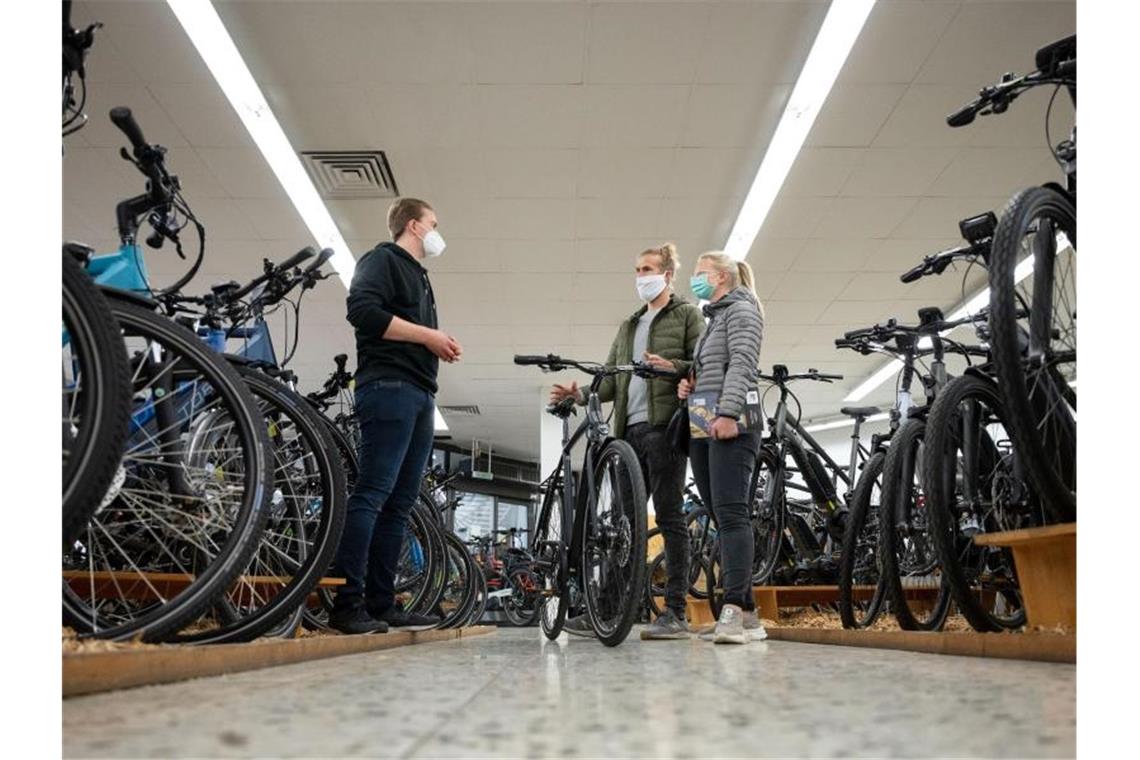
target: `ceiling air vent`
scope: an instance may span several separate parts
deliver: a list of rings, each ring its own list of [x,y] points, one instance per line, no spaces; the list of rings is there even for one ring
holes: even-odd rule
[[[304,151],[299,154],[320,195],[326,199],[357,199],[398,197],[398,190],[384,151]]]
[[[480,411],[477,405],[459,405],[447,406],[438,406],[439,411],[443,414],[454,416],[480,416]]]

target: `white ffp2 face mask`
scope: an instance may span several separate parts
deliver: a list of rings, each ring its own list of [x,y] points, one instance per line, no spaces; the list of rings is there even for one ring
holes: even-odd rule
[[[437,230],[431,230],[426,234],[422,240],[425,256],[430,258],[439,256],[445,251],[446,244],[443,238]]]
[[[636,279],[636,288],[640,299],[646,302],[652,302],[666,287],[666,279],[664,274],[656,274],[652,275],[638,276]]]

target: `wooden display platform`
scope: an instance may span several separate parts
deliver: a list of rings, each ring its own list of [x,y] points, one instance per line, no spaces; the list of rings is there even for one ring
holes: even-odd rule
[[[1076,636],[1051,633],[1001,633],[878,631],[804,628],[771,627],[767,629],[770,640],[817,644],[900,650],[935,654],[1013,659],[1063,663],[1076,663]]]
[[[1048,627],[1059,625],[1072,629],[1076,628],[1076,522],[1027,529],[977,535],[973,542],[978,545],[1009,547],[1012,551],[1028,625]]]
[[[68,697],[140,686],[174,682],[194,678],[229,674],[275,666],[426,643],[455,640],[464,637],[492,634],[497,630],[494,626],[477,626],[472,628],[347,636],[343,635],[316,636],[298,639],[264,639],[245,644],[203,645],[166,645],[124,650],[68,653],[63,655],[63,696]]]
[[[189,574],[179,573],[140,573],[123,571],[62,571],[63,580],[69,584],[74,592],[82,596],[93,594],[98,598],[118,598],[150,601],[171,598],[186,589],[193,577]],[[240,576],[231,584],[231,588],[239,587],[244,588],[255,587],[269,593],[279,589],[289,581],[288,577],[265,576]],[[318,581],[317,588],[331,588],[345,584],[344,578],[327,578]],[[90,588],[94,580],[94,590]]]
[[[803,586],[759,586],[752,588],[759,618],[778,621],[780,608],[800,607],[837,602],[839,598],[838,586],[816,585]],[[715,623],[707,600],[689,596],[687,600],[687,616],[690,623],[701,625]],[[937,595],[937,589],[908,588],[903,590],[909,600],[934,599]],[[873,597],[875,586],[866,585],[853,587],[853,596],[858,600],[868,600]],[[663,597],[656,597],[659,608],[664,606]]]

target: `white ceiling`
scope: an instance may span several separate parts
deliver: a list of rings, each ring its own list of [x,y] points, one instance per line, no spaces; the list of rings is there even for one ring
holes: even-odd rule
[[[377,148],[386,151],[401,192],[429,199],[438,212],[449,251],[430,265],[443,323],[465,346],[464,361],[442,369],[439,404],[478,404],[482,417],[448,419],[456,440],[489,439],[503,455],[537,456],[540,389],[554,379],[511,364],[511,354],[553,352],[584,359],[603,359],[618,322],[636,307],[631,268],[638,251],[666,240],[677,242],[686,276],[698,253],[722,245],[827,8],[826,2],[538,2],[534,3],[224,2],[217,7],[296,150]],[[1001,206],[1014,189],[1060,176],[1045,146],[1044,115],[1049,92],[1030,92],[1005,115],[951,131],[943,118],[1006,70],[1025,71],[1039,46],[1075,31],[1074,3],[879,0],[749,256],[769,318],[761,362],[844,373],[844,383],[802,389],[805,418],[833,416],[847,392],[878,366],[878,360],[834,351],[831,341],[845,330],[893,316],[909,320],[922,305],[954,306],[963,299],[960,274],[902,285],[896,276],[927,253],[955,243],[958,218]],[[150,140],[162,142],[209,234],[208,257],[195,285],[253,277],[263,256],[281,259],[309,242],[305,228],[164,2],[78,2],[74,15],[106,23],[90,56],[90,125],[69,140],[64,163],[64,237],[114,248],[113,205],[140,188],[140,177],[115,155],[122,139],[105,117],[111,105],[132,107]],[[307,387],[319,384],[337,352],[353,353],[341,286],[330,280],[307,297],[295,367]],[[334,217],[357,257],[385,238],[386,201],[329,201]],[[181,272],[184,265],[165,249],[148,259],[158,282]],[[1058,97],[1052,124],[1055,141],[1072,123],[1072,106]],[[970,293],[984,282],[976,271],[965,282]],[[890,387],[867,400],[889,403]]]

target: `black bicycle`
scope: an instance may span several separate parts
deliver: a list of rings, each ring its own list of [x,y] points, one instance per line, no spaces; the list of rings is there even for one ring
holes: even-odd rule
[[[563,447],[559,465],[543,483],[543,499],[531,545],[535,573],[542,582],[543,603],[540,618],[544,634],[552,640],[560,634],[569,610],[584,607],[597,638],[606,646],[616,646],[625,639],[644,601],[647,540],[647,496],[640,464],[632,445],[612,437],[603,415],[597,389],[605,378],[623,374],[635,374],[644,378],[675,377],[675,373],[640,363],[613,366],[549,356],[514,356],[517,365],[538,366],[547,372],[574,368],[594,376],[586,397],[586,417],[574,433],[570,432],[569,417],[575,413],[575,400],[569,397],[546,410],[563,421]],[[581,476],[575,477],[570,452],[585,438],[586,447]]]
[[[978,98],[946,119],[951,128],[967,125],[978,115],[1004,113],[1019,95],[1038,86],[1055,87],[1046,116],[1046,134],[1051,151],[1065,176],[1065,186],[1052,182],[1019,191],[1008,201],[994,235],[989,272],[993,364],[1012,437],[1025,470],[1048,507],[1054,520],[1073,521],[1076,515],[1076,242],[1076,130],[1054,147],[1049,136],[1049,112],[1062,87],[1076,106],[1076,38],[1075,34],[1039,49],[1036,54],[1036,71],[1022,76],[1004,75],[999,83],[983,88]]]

